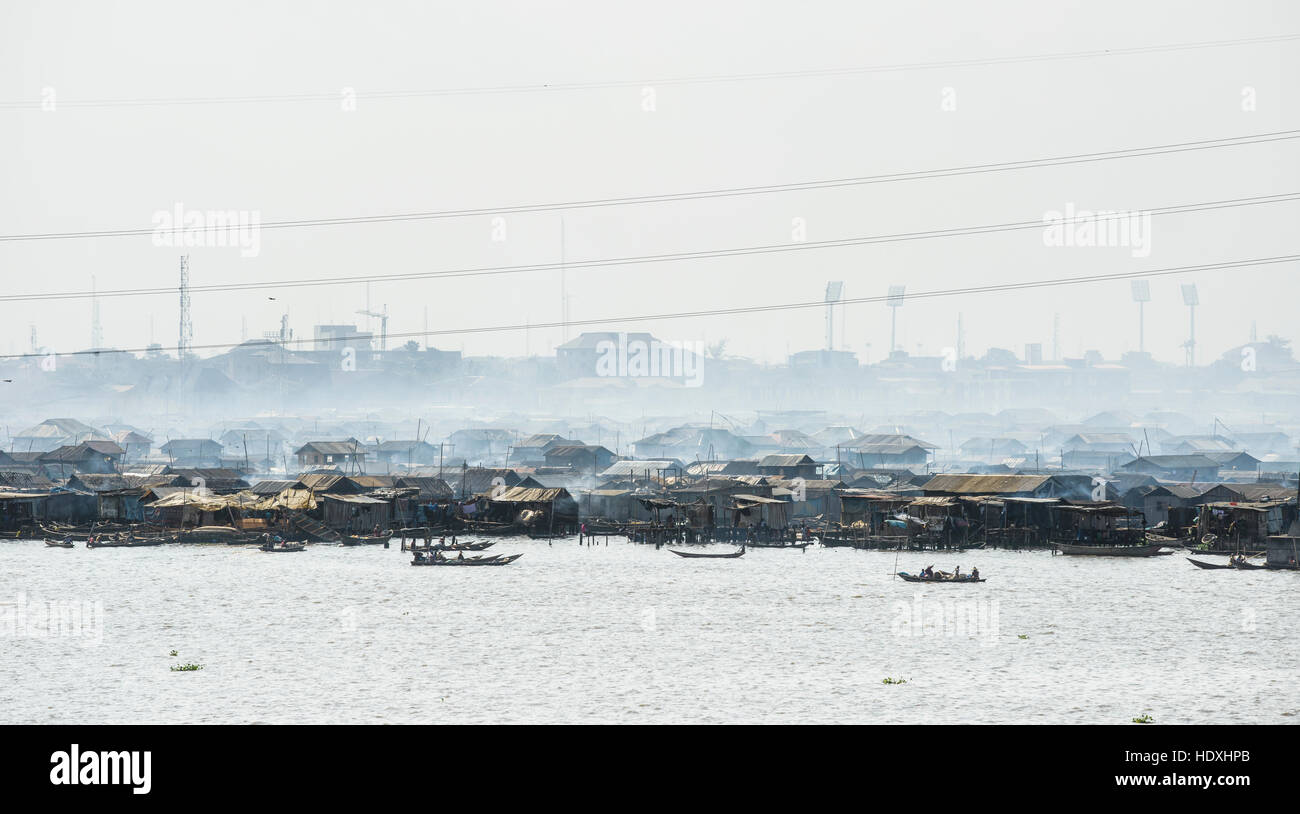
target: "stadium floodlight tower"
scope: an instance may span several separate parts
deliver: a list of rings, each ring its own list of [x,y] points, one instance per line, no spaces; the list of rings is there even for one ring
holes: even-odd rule
[[[1148,280],[1132,280],[1131,285],[1132,295],[1133,301],[1139,305],[1139,353],[1145,353],[1144,329],[1144,307],[1145,303],[1150,301],[1150,289]]]
[[[888,291],[887,304],[891,311],[891,334],[890,353],[897,351],[896,336],[897,314],[899,309],[903,304],[905,289],[905,285],[891,285]]]
[[[834,350],[834,306],[842,299],[844,287],[843,281],[828,281],[825,293],[826,313],[826,351]]]
[[[1199,297],[1196,284],[1190,283],[1181,285],[1182,296],[1185,304],[1189,309],[1189,338],[1185,344],[1187,367],[1195,366],[1195,309],[1199,302]]]

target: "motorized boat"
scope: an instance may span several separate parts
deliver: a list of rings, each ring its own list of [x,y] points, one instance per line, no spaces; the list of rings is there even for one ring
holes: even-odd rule
[[[281,553],[296,552],[305,550],[305,543],[301,542],[289,542],[285,541],[278,543],[271,541],[267,541],[258,546],[259,550],[271,553]]]
[[[691,552],[674,549],[669,549],[672,553],[685,558],[738,558],[744,555],[746,548],[743,544],[738,551],[727,553],[713,553]]]
[[[464,558],[439,557],[425,556],[417,554],[410,564],[416,566],[493,566],[506,565],[522,557],[522,553],[508,555],[498,555]]]
[[[905,581],[916,583],[978,583],[988,581],[982,577],[977,578],[969,574],[955,576],[944,572],[936,572],[935,576],[914,575],[907,572],[897,572],[897,575]]]
[[[1106,556],[1145,557],[1166,555],[1173,553],[1161,551],[1165,544],[1159,543],[1144,545],[1129,545],[1113,546],[1059,543],[1055,543],[1054,548],[1062,554],[1071,555]]]
[[[1231,561],[1227,563],[1215,563],[1193,559],[1187,556],[1187,560],[1195,566],[1202,569],[1209,570],[1267,570],[1267,566],[1262,564],[1255,564],[1247,562],[1243,560]]]
[[[342,545],[347,546],[374,545],[387,545],[391,539],[391,535],[385,533],[376,535],[349,535],[345,534],[341,536],[340,541]]]

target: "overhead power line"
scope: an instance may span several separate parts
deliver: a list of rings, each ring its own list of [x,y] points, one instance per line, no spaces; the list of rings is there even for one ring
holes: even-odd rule
[[[1300,261],[1300,253],[1262,258],[1124,272],[920,291],[906,295],[909,301],[923,299],[1025,290],[1233,269],[1262,267]],[[773,312],[826,307],[823,299],[808,301],[665,313],[617,316],[555,322],[515,324],[390,333],[389,338],[394,339],[520,331],[576,326],[588,326]],[[68,357],[150,352],[161,350],[175,351],[174,346],[120,349],[96,349],[67,352],[8,354],[0,355],[0,359],[25,359],[58,356]],[[841,303],[847,305],[887,302],[891,295],[842,299]],[[214,343],[191,346],[191,350],[228,350],[246,343]],[[329,338],[331,344],[370,340],[369,334]],[[315,339],[292,339],[279,343],[265,343],[293,346],[315,343]]]
[[[897,63],[833,68],[739,73],[562,83],[540,82],[490,86],[477,86],[422,89],[394,89],[354,93],[357,100],[377,100],[550,92],[566,92],[652,86],[665,86],[793,79],[810,79],[897,72],[1020,64],[1284,43],[1300,39],[1299,33],[1256,37],[1155,45],[938,61]],[[57,100],[57,107],[92,108],[324,102],[340,102],[340,90],[301,93],[189,97],[166,97]],[[42,110],[42,99],[0,100],[0,110]]]
[[[190,294],[328,286],[361,283],[407,282],[416,280],[491,276],[589,268],[597,268],[786,253],[886,243],[933,239],[1046,228],[1049,224],[1041,218],[1033,220],[816,241],[760,245],[686,252],[508,266],[481,267],[436,271],[257,281],[241,283],[217,283],[189,286]],[[1300,201],[1300,191],[1285,193],[1178,205],[1095,215],[1090,221],[1096,223],[1122,221],[1137,215],[1161,216]],[[163,295],[175,295],[176,287],[158,287],[62,292],[0,294],[0,302],[19,302]]]
[[[653,195],[578,200],[559,202],[330,218],[269,221],[258,224],[260,230],[382,223],[545,212],[710,199],[878,184],[1000,172],[1187,152],[1300,139],[1300,129],[1248,135],[1006,162],[988,163],[935,169],[769,185],[725,188]],[[213,234],[230,230],[229,224],[212,224],[197,228],[161,229],[157,227],[0,235],[0,242],[76,239],[154,235],[158,234],[185,235]]]

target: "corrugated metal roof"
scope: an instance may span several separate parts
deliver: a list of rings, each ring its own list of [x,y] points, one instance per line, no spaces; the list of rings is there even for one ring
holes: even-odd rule
[[[733,495],[733,500],[739,507],[742,504],[756,505],[754,504],[784,504],[786,501],[746,494]]]
[[[680,468],[680,464],[675,461],[655,459],[657,460],[625,460],[614,462],[607,469],[600,473],[600,477],[605,477],[652,474],[657,475],[660,470]]]
[[[320,497],[326,500],[334,500],[347,503],[358,504],[385,504],[389,501],[366,495],[352,494],[329,494]]]
[[[1188,454],[1190,455],[1158,455],[1141,457],[1123,465],[1122,469],[1135,470],[1145,465],[1168,469],[1181,468],[1203,468],[1207,470],[1218,469],[1219,463],[1203,455]]]
[[[803,454],[772,454],[764,457],[758,462],[758,466],[763,467],[791,467],[816,463],[810,456]]]
[[[948,474],[934,476],[920,488],[926,491],[939,491],[960,494],[998,494],[1020,492],[1032,492],[1048,481],[1051,476],[1043,475],[991,475]]]
[[[534,488],[518,486],[508,489],[500,495],[490,499],[494,502],[516,503],[549,502],[564,497],[571,497],[563,487],[545,488]]]
[[[274,495],[292,487],[299,482],[291,480],[263,480],[256,483],[251,486],[251,491],[256,494],[263,495]]]

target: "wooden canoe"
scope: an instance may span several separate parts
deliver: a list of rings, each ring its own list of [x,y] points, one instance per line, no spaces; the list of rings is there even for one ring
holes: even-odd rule
[[[1215,563],[1197,560],[1190,557],[1185,558],[1195,566],[1202,569],[1211,570],[1266,570],[1267,566],[1262,564],[1244,563]]]
[[[522,553],[508,555],[497,555],[462,559],[452,558],[437,559],[429,558],[417,558],[412,560],[411,565],[416,566],[495,566],[506,565],[522,557]]]
[[[668,549],[678,556],[686,558],[738,558],[744,555],[746,549],[744,545],[737,551],[728,553],[716,554],[694,552],[690,552],[674,549]]]
[[[956,583],[981,583],[988,580],[982,577],[978,578],[974,578],[969,574],[954,578],[950,578],[941,576],[931,577],[926,577],[919,575],[914,575],[907,572],[897,572],[897,575],[905,581],[916,583],[937,583],[941,584]]]
[[[162,539],[145,539],[141,540],[112,540],[89,542],[85,543],[87,548],[133,547],[148,547],[161,545],[168,540]]]
[[[343,534],[340,540],[341,544],[345,546],[378,545],[386,544],[390,541],[391,536],[387,534],[373,535],[351,535]]]
[[[259,550],[270,553],[281,553],[296,552],[305,550],[305,543],[289,543],[277,545],[269,543],[258,546]]]
[[[1108,546],[1059,543],[1054,543],[1055,548],[1063,554],[1072,555],[1106,556],[1143,557],[1158,556],[1162,554],[1161,549],[1164,545],[1160,543],[1145,545]]]

